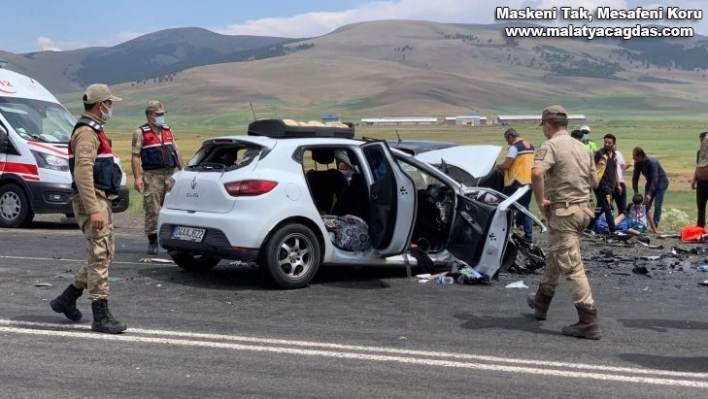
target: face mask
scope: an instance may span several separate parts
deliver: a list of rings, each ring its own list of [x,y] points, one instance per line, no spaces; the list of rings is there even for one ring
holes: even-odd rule
[[[112,106],[111,108],[107,107],[107,112],[103,113],[105,112],[101,111],[101,119],[105,120],[103,121],[108,121],[112,116]]]
[[[165,117],[163,116],[156,116],[154,119],[154,124],[161,127],[164,126],[165,122]]]

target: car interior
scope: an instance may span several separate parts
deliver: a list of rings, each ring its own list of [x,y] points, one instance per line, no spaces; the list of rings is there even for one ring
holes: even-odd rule
[[[371,225],[369,190],[356,156],[350,150],[338,148],[314,148],[303,153],[303,168],[308,169],[305,173],[306,179],[311,191],[313,200],[321,214],[342,216],[350,213],[359,217]],[[444,250],[451,230],[455,203],[455,192],[451,187],[413,165],[399,160],[399,166],[414,181],[418,195],[417,208],[417,216],[411,242],[424,252],[438,252]],[[382,236],[392,235],[393,223],[385,223]],[[372,244],[375,245],[376,237],[372,237]],[[351,175],[348,179],[342,170]],[[386,245],[382,241],[379,245]],[[392,213],[385,216],[394,216]]]

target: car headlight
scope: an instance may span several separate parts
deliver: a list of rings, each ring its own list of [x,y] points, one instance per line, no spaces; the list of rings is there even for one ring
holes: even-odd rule
[[[35,159],[39,168],[61,171],[69,171],[69,165],[68,158],[31,150],[31,152]]]

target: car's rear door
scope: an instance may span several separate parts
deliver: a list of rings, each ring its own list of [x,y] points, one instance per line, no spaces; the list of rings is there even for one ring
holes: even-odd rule
[[[372,247],[384,256],[396,255],[404,252],[408,249],[415,221],[417,205],[415,184],[411,178],[404,172],[400,168],[393,157],[385,141],[374,141],[363,144],[361,148],[373,182],[370,187],[370,204],[369,225]]]

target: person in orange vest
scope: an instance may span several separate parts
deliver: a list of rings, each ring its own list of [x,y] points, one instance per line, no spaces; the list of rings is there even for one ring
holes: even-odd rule
[[[505,161],[496,167],[504,171],[504,183],[503,194],[510,196],[520,188],[524,186],[529,186],[529,191],[522,196],[517,202],[528,209],[531,201],[532,190],[530,190],[531,180],[531,171],[534,161],[534,146],[529,142],[522,138],[518,132],[513,128],[508,128],[504,134],[504,138],[509,145]],[[524,233],[524,239],[531,243],[532,240],[532,222],[530,218],[521,212],[517,212],[517,224],[523,225]]]
[[[163,104],[158,101],[149,101],[145,113],[147,122],[134,131],[132,141],[132,152],[131,165],[135,181],[134,188],[139,192],[144,192],[145,231],[149,242],[147,253],[152,254],[158,254],[157,229],[157,224],[159,212],[164,202],[170,177],[175,173],[175,169],[182,169],[184,164],[173,133],[165,121],[165,110]]]

